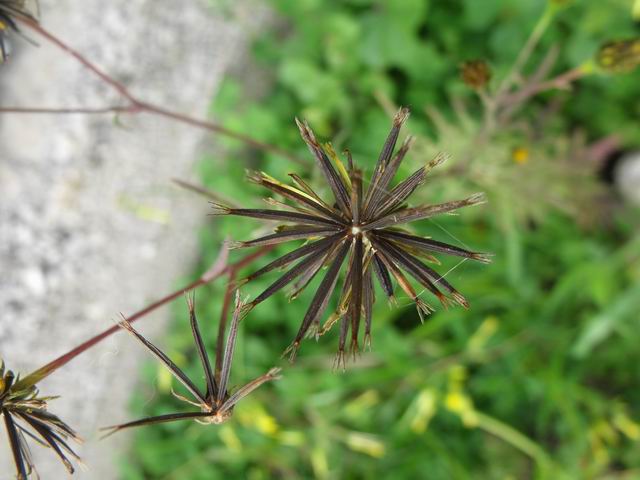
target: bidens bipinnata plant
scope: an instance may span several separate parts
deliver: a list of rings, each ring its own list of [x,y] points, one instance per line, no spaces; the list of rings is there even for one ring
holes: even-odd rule
[[[414,235],[398,226],[484,202],[484,194],[475,194],[465,199],[441,204],[410,206],[406,203],[411,194],[424,183],[429,171],[442,162],[444,157],[439,156],[393,187],[389,187],[411,144],[410,136],[394,154],[400,130],[410,112],[402,107],[395,116],[391,130],[385,142],[368,185],[363,184],[362,172],[355,166],[351,155],[347,152],[348,166],[344,166],[329,143],[321,146],[308,124],[296,120],[301,135],[315,159],[333,194],[333,201],[324,201],[299,175],[290,175],[296,186],[286,185],[262,172],[250,173],[250,180],[289,200],[291,205],[270,198],[267,202],[281,208],[277,210],[240,209],[214,203],[214,215],[231,215],[286,222],[272,234],[249,241],[236,243],[235,247],[252,247],[305,239],[308,243],[277,259],[247,277],[244,281],[250,281],[270,271],[298,262],[247,305],[247,311],[295,280],[292,298],[296,297],[324,267],[328,268],[301,323],[298,333],[286,352],[294,360],[302,340],[312,327],[316,336],[321,335],[339,320],[340,328],[337,365],[345,365],[345,347],[349,329],[351,333],[350,347],[353,354],[360,349],[358,337],[362,318],[364,318],[364,344],[369,347],[374,298],[373,275],[377,278],[386,296],[394,301],[393,278],[415,303],[421,319],[433,311],[433,307],[421,298],[403,272],[407,273],[446,306],[452,301],[466,308],[469,302],[445,278],[423,262],[420,258],[437,263],[431,253],[440,253],[488,262],[487,255],[470,251],[448,244]],[[336,312],[320,327],[320,320],[336,287],[341,269],[348,257],[346,273]]]

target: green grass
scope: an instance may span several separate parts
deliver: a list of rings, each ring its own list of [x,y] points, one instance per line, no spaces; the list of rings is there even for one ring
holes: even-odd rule
[[[602,201],[608,194],[594,171],[576,166],[571,137],[579,130],[589,142],[616,133],[626,149],[639,147],[640,72],[613,76],[589,75],[570,92],[547,92],[529,102],[511,124],[478,148],[473,142],[483,121],[480,103],[458,78],[458,65],[469,58],[485,58],[491,63],[495,84],[506,73],[546,5],[543,0],[424,2],[285,0],[272,2],[289,27],[260,35],[254,49],[255,59],[274,82],[263,98],[252,97],[239,80],[229,79],[214,103],[213,112],[228,126],[309,157],[293,123],[293,116],[306,117],[322,139],[332,139],[339,150],[348,145],[360,165],[370,173],[389,126],[386,103],[410,105],[413,111],[407,130],[419,137],[403,173],[410,172],[440,150],[453,154],[450,163],[418,192],[418,200],[435,203],[486,190],[490,204],[419,225],[419,233],[496,254],[490,266],[442,259],[447,278],[471,301],[471,309],[438,310],[422,325],[408,299],[400,297],[400,308],[389,308],[379,291],[374,317],[373,347],[343,374],[331,372],[337,333],[303,344],[297,363],[291,367],[278,358],[295,334],[314,287],[290,304],[281,293],[264,302],[243,322],[232,378],[238,386],[281,363],[285,367],[283,380],[264,386],[237,406],[233,420],[222,426],[204,426],[193,423],[156,426],[139,430],[122,468],[126,479],[306,478],[555,479],[640,477],[640,389],[638,335],[640,303],[640,263],[637,213]],[[561,46],[555,75],[588,61],[602,42],[634,35],[630,0],[571,3],[556,13],[530,63],[534,66],[552,44]],[[202,159],[200,170],[203,184],[248,206],[257,206],[264,192],[243,182],[244,167],[259,168],[282,180],[289,171],[299,171],[315,182],[316,174],[273,155],[249,153],[225,141],[229,155]],[[171,397],[168,379],[156,363],[143,367],[147,384],[132,401],[135,415],[163,414],[183,407]],[[216,256],[222,238],[227,234],[238,240],[250,238],[258,227],[256,221],[217,220],[202,232],[202,268]],[[183,304],[175,305],[176,320],[166,341],[169,354],[197,378],[200,374]],[[198,309],[206,340],[213,346],[224,285],[215,284],[198,293]],[[558,112],[542,124],[536,123],[542,110],[558,101]],[[512,160],[515,147],[526,148],[530,158],[524,166]],[[246,287],[244,294],[256,295],[274,276]],[[434,108],[447,123],[438,125],[424,107]],[[452,98],[465,102],[465,112],[452,107]],[[459,172],[455,168],[472,152],[470,162]],[[149,403],[149,390],[161,390]]]

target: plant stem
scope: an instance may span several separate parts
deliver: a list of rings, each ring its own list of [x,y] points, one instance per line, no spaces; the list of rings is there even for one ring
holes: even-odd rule
[[[519,450],[534,460],[538,465],[541,470],[545,471],[552,465],[548,454],[542,447],[520,432],[512,427],[488,415],[475,411],[474,413],[478,422],[477,427],[501,439]]]
[[[37,107],[0,107],[0,113],[29,114],[93,114],[124,113],[133,113],[130,107],[126,106],[109,106],[105,107],[81,107],[59,108]]]
[[[185,189],[203,196],[212,200],[216,202],[219,202],[234,208],[243,208],[240,204],[227,197],[212,191],[200,185],[195,184],[188,181],[177,178],[172,178],[171,181],[177,185]]]
[[[78,51],[68,45],[56,36],[44,28],[36,21],[25,18],[18,18],[19,21],[36,32],[63,51],[74,58],[86,68],[92,72],[102,81],[116,91],[127,101],[128,105],[112,106],[97,108],[42,108],[36,107],[32,108],[12,107],[0,108],[0,113],[14,113],[89,114],[122,113],[136,114],[142,112],[152,114],[229,137],[257,149],[269,152],[282,156],[295,163],[307,166],[309,162],[306,162],[287,150],[258,140],[245,134],[233,131],[216,123],[191,117],[187,115],[169,110],[161,106],[142,101],[133,95],[124,84],[120,82],[101,69]]]
[[[520,51],[514,63],[509,72],[505,77],[498,88],[496,93],[495,98],[498,103],[501,96],[508,91],[515,78],[519,75],[529,59],[535,48],[538,44],[542,36],[548,27],[555,14],[555,8],[547,6],[539,19],[522,49]]]

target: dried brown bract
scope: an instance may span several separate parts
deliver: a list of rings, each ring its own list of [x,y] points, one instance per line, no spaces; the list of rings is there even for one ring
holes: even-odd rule
[[[188,299],[191,327],[197,351],[202,364],[207,387],[204,395],[190,378],[157,347],[150,342],[136,330],[131,325],[126,319],[121,322],[120,326],[131,334],[150,351],[193,396],[191,400],[174,393],[176,397],[190,404],[200,408],[201,412],[181,412],[145,418],[135,421],[105,428],[107,436],[124,429],[159,423],[191,419],[203,424],[221,424],[230,418],[234,407],[236,403],[266,382],[279,379],[280,368],[273,368],[263,375],[255,379],[232,393],[228,389],[228,383],[237,336],[241,310],[243,305],[239,298],[239,294],[236,294],[236,302],[233,317],[227,342],[223,352],[217,352],[220,368],[213,369],[201,336],[195,312],[193,297]]]
[[[47,403],[57,397],[40,397],[36,386],[15,376],[11,370],[5,370],[4,362],[0,359],[0,417],[3,417],[17,473],[18,480],[26,480],[28,476],[36,471],[30,453],[27,437],[44,447],[51,448],[60,459],[70,474],[74,473],[74,468],[69,458],[80,460],[76,453],[68,446],[68,440],[81,441],[76,433],[65,423],[61,419],[47,411]]]
[[[487,85],[491,78],[491,71],[487,63],[483,60],[471,60],[463,63],[460,67],[460,74],[463,81],[467,86],[475,89],[479,89]]]
[[[337,364],[344,366],[346,337],[351,329],[351,348],[354,353],[359,349],[358,336],[362,317],[365,323],[364,332],[365,346],[369,345],[374,298],[373,275],[377,278],[388,299],[394,300],[393,278],[414,301],[421,318],[434,310],[422,300],[403,272],[407,273],[439,299],[445,307],[451,300],[467,308],[467,300],[438,273],[424,263],[419,257],[434,262],[433,253],[441,253],[488,262],[488,256],[434,240],[419,237],[397,227],[403,224],[425,219],[484,202],[483,194],[476,194],[462,200],[433,205],[406,206],[407,199],[424,182],[429,171],[442,162],[443,157],[438,157],[392,188],[389,187],[411,144],[409,137],[394,154],[399,133],[410,112],[404,107],[395,115],[390,133],[384,144],[368,187],[364,188],[361,171],[356,168],[349,153],[347,169],[329,145],[320,145],[310,127],[305,123],[296,120],[303,139],[311,151],[333,194],[334,201],[325,201],[299,176],[290,174],[295,186],[286,185],[263,173],[250,173],[250,180],[289,200],[291,205],[271,199],[269,203],[282,207],[278,210],[238,209],[214,203],[214,215],[232,215],[284,222],[274,233],[254,240],[235,243],[236,248],[276,244],[298,239],[310,240],[305,245],[277,259],[250,275],[245,282],[299,261],[246,306],[249,310],[295,280],[292,298],[296,297],[324,267],[328,267],[291,346],[287,349],[293,361],[302,340],[312,327],[316,335],[321,335],[340,319],[340,334]],[[320,327],[320,320],[336,287],[341,267],[348,257],[347,268],[337,310],[324,325]]]

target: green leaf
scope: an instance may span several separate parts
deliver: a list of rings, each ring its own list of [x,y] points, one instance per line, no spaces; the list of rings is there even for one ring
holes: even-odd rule
[[[621,293],[613,303],[602,312],[590,320],[574,344],[571,352],[574,357],[583,358],[590,354],[594,348],[608,338],[615,329],[618,324],[637,315],[640,310],[640,283],[637,283]]]

